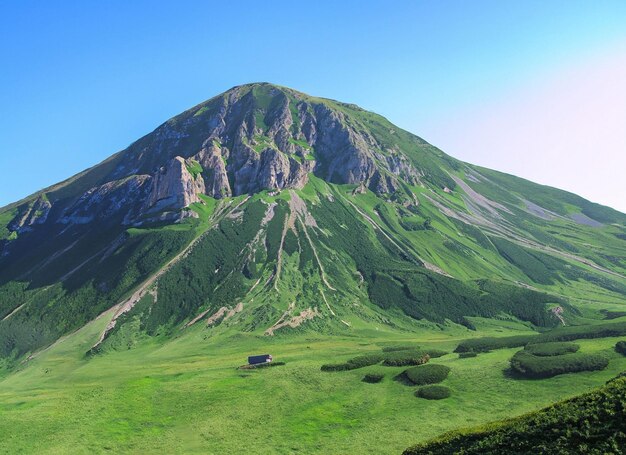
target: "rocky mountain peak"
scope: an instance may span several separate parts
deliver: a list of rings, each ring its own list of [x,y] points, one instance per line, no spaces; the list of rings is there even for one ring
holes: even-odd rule
[[[407,154],[386,137],[393,132],[392,125],[383,118],[354,106],[320,98],[315,98],[290,89],[265,83],[254,83],[235,87],[170,119],[155,130],[104,162],[49,191],[50,205],[56,205],[56,221],[67,223],[84,223],[95,219],[112,218],[133,225],[156,219],[176,220],[186,216],[183,209],[200,200],[202,195],[218,198],[250,194],[265,190],[300,189],[306,184],[311,174],[333,183],[356,184],[380,194],[397,192],[403,182],[416,185],[426,175]],[[46,213],[45,217],[28,217],[18,223],[26,225],[47,220],[47,209],[39,204],[34,213]],[[426,143],[411,135],[412,146],[418,147]]]

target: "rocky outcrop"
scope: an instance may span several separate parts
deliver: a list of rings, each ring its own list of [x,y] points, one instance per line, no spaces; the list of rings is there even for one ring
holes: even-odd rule
[[[353,184],[364,182],[369,186],[370,181],[376,171],[376,168],[372,154],[369,150],[370,146],[375,146],[375,141],[369,135],[365,136],[357,133],[348,125],[344,114],[329,108],[323,104],[315,106],[316,122],[316,134],[315,149],[321,163],[320,173],[322,177],[332,182]]]
[[[63,224],[85,224],[100,220],[114,220],[120,218],[128,222],[138,216],[138,208],[147,195],[151,177],[146,175],[136,175],[131,177],[109,182],[89,190],[85,193],[74,203],[64,210],[63,214],[57,221]]]
[[[152,186],[143,211],[147,213],[178,210],[200,201],[198,194],[202,194],[206,191],[203,179],[200,174],[194,175],[188,170],[186,161],[182,157],[177,156],[166,165],[158,170],[156,174],[152,176]]]
[[[32,230],[36,225],[45,223],[51,208],[51,205],[45,195],[41,195],[31,203],[23,207],[18,214],[10,224],[9,226],[9,230],[21,233]]]
[[[202,175],[204,181],[205,193],[211,197],[218,198],[232,196],[232,192],[228,178],[226,164],[229,154],[227,147],[221,147],[216,139],[210,139],[205,142],[201,151],[193,157],[203,168]]]

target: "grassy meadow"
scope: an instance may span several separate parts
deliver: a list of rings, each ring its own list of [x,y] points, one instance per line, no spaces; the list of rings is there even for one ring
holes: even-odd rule
[[[521,348],[499,350],[464,359],[453,353],[430,361],[450,367],[449,377],[440,384],[453,390],[450,398],[432,401],[414,397],[415,388],[393,378],[407,368],[377,365],[349,371],[321,372],[322,363],[340,362],[359,354],[380,353],[383,346],[414,343],[451,352],[470,332],[454,326],[446,330],[425,330],[415,335],[363,328],[350,337],[307,335],[286,338],[227,333],[214,337],[205,327],[192,327],[173,340],[161,343],[151,338],[130,350],[110,352],[90,358],[83,356],[108,321],[108,313],[0,379],[0,452],[5,453],[331,453],[398,453],[410,446],[452,430],[519,415],[595,388],[626,368],[626,358],[613,350],[618,338],[579,340],[580,352],[604,354],[610,358],[609,367],[602,371],[567,374],[543,380],[514,380],[505,373],[512,355]],[[287,365],[259,370],[239,370],[235,367],[245,363],[248,354],[271,353],[277,361],[285,361]],[[383,381],[375,385],[361,381],[367,372],[385,373]],[[498,335],[500,329],[510,333],[510,325],[498,329],[493,320],[491,327],[480,334]]]

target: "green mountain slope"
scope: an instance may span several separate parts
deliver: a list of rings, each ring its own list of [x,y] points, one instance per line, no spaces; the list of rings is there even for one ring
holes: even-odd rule
[[[460,162],[375,114],[351,105],[314,97],[267,83],[236,87],[181,114],[101,164],[0,211],[0,356],[14,360],[29,356],[113,308],[114,316],[91,353],[132,345],[148,337],[169,338],[197,323],[213,335],[233,329],[263,336],[280,336],[302,332],[348,335],[383,324],[395,330],[411,331],[420,326],[462,325],[473,330],[482,318],[509,319],[536,329],[593,321],[621,308],[626,291],[626,215],[565,192]]]

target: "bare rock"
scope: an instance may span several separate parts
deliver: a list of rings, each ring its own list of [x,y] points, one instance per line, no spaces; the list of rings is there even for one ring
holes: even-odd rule
[[[195,202],[201,201],[197,194],[205,193],[205,186],[201,174],[195,177],[188,171],[186,161],[178,155],[165,166],[159,169],[152,179],[152,187],[144,209],[148,212],[157,212],[167,210],[174,210],[186,207]]]

